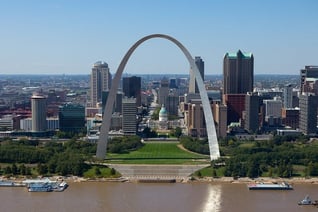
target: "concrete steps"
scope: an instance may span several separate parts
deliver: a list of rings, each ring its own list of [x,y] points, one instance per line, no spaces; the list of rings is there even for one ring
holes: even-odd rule
[[[113,164],[109,164],[108,166],[115,169],[122,174],[123,177],[130,178],[186,178],[196,171],[208,166],[208,164],[202,165],[131,165]]]

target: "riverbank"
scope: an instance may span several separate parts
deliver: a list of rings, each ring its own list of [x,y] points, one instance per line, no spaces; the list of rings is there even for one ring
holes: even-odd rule
[[[241,178],[233,179],[233,177],[223,177],[215,178],[211,177],[197,178],[189,178],[191,177],[184,179],[186,178],[175,179],[175,182],[180,183],[239,183],[243,184],[254,183],[275,183],[286,182],[290,184],[318,184],[318,177],[310,178],[304,178],[300,177],[294,178],[272,178],[268,177],[254,178],[255,179],[249,178]],[[66,179],[66,181],[73,182],[130,182],[132,183],[139,182],[141,178],[101,178],[89,179],[78,177],[74,177]]]
[[[267,177],[253,178],[239,178],[235,179],[232,177],[220,177],[216,178],[210,177],[196,178],[191,177],[187,178],[173,179],[177,183],[239,183],[243,184],[254,183],[275,183],[286,182],[290,184],[318,184],[318,177],[306,178],[301,177],[289,178],[273,178]],[[138,182],[144,178],[133,177],[127,178],[123,177],[115,178],[87,178],[75,176],[61,176],[43,177],[39,176],[38,179],[44,178],[48,178],[51,180],[60,181],[64,181],[70,183],[96,182],[129,182],[133,183]],[[8,180],[13,182],[18,183],[31,178],[22,177],[16,178],[18,177],[11,177],[9,178],[1,177],[0,180],[4,181]],[[157,177],[152,179],[158,179]]]
[[[202,178],[197,178],[192,182],[213,182],[218,183],[216,182],[223,183],[240,183],[244,184],[251,183],[275,183],[286,182],[290,184],[299,184],[303,183],[310,184],[318,184],[318,177],[308,178],[299,177],[291,178],[272,178],[268,177],[252,178],[241,178],[233,179],[233,177],[221,177],[217,178],[209,177],[206,177]]]

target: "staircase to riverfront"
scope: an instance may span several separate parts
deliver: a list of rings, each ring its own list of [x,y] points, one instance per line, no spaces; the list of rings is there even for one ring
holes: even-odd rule
[[[122,174],[122,177],[130,179],[187,179],[192,173],[196,172],[196,171],[208,166],[207,164],[195,165],[142,165],[112,164],[108,164],[108,166],[115,169]]]

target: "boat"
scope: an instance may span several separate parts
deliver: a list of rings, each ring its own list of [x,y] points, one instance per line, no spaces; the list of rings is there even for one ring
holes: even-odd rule
[[[294,188],[291,185],[285,182],[281,182],[283,183],[260,183],[248,184],[248,189],[251,190],[291,190]]]
[[[53,186],[53,191],[60,192],[64,191],[68,186],[68,185],[65,181],[61,181],[63,182],[57,183]]]
[[[29,179],[22,182],[26,185],[26,186],[30,192],[43,192],[56,191],[60,192],[65,190],[68,186],[68,184],[64,181],[53,181],[47,178],[43,178],[45,179]]]
[[[31,192],[49,192],[53,191],[53,187],[49,184],[47,183],[30,183],[28,186],[28,191]]]
[[[312,203],[311,199],[310,199],[309,195],[306,195],[304,199],[298,202],[298,205],[311,205]]]
[[[53,181],[48,178],[45,178],[41,179],[28,179],[21,182],[26,185],[27,185],[27,187],[31,184],[35,184],[39,183],[42,184],[40,183],[45,184],[45,183],[52,184],[57,183],[57,181]]]
[[[24,184],[15,182],[7,180],[0,180],[0,187],[21,187],[26,185]]]
[[[318,200],[312,201],[310,197],[308,196],[310,195],[306,195],[304,199],[298,202],[298,205],[318,205]]]
[[[10,181],[6,181],[2,180],[0,182],[0,187],[13,187],[14,186],[14,182]]]

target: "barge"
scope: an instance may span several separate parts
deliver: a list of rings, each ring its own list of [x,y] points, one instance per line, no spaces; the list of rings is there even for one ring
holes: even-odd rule
[[[260,183],[248,184],[248,189],[251,190],[293,190],[293,187],[289,184],[285,182],[281,182],[283,183]]]

